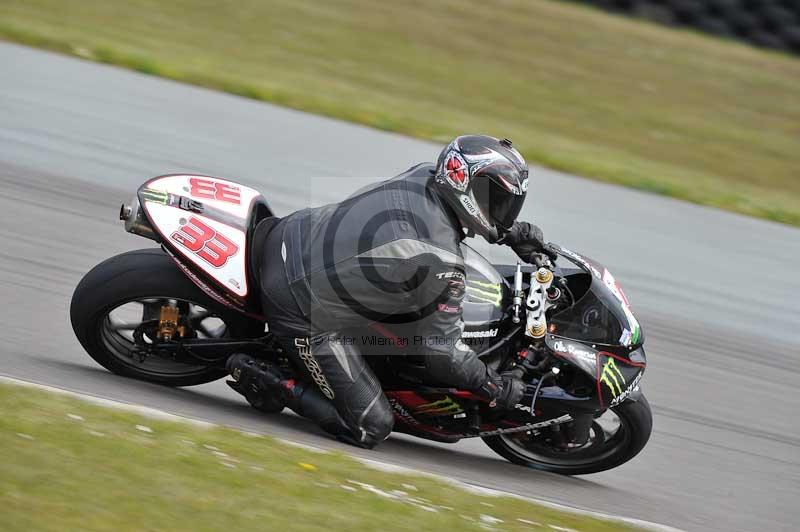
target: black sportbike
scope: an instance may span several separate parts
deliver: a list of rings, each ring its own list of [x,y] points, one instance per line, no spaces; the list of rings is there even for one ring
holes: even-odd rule
[[[560,246],[555,262],[542,255],[531,265],[493,265],[464,243],[463,252],[467,272],[463,342],[470,345],[486,363],[500,372],[513,370],[528,384],[523,399],[511,409],[500,409],[468,391],[427,386],[415,377],[413,357],[404,356],[414,334],[395,324],[375,324],[361,331],[347,331],[347,337],[364,344],[365,358],[378,375],[396,416],[395,430],[435,441],[455,442],[463,438],[480,437],[498,454],[517,464],[565,474],[587,474],[614,468],[633,458],[646,445],[652,429],[651,409],[639,386],[646,364],[643,332],[616,280],[601,264]],[[144,182],[130,205],[122,205],[120,216],[128,231],[158,242],[161,247],[122,253],[95,266],[78,284],[71,303],[71,320],[76,336],[90,356],[113,373],[171,386],[197,385],[226,377],[225,362],[233,353],[245,353],[279,366],[289,376],[294,371],[265,327],[260,308],[254,233],[259,221],[273,214],[259,192],[228,180],[199,175],[167,175]]]

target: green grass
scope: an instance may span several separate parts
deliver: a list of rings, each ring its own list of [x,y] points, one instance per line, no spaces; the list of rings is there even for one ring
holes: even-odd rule
[[[503,0],[490,6],[479,0],[385,2],[305,0],[286,2],[255,0],[83,0],[1,0],[0,5],[0,37],[276,103],[438,141],[469,131],[512,137],[528,159],[553,168],[786,223],[800,225],[800,60],[705,36],[605,14],[579,5],[543,0]]]
[[[115,530],[119,532],[146,530],[192,531],[247,530],[327,531],[336,530],[486,530],[488,516],[502,521],[493,523],[504,530],[553,530],[550,525],[586,531],[635,530],[618,522],[605,521],[547,508],[518,499],[481,496],[429,477],[385,473],[365,466],[342,454],[315,452],[226,428],[206,428],[178,422],[156,421],[128,412],[92,405],[72,397],[14,385],[0,384],[0,456],[0,503],[3,531]]]

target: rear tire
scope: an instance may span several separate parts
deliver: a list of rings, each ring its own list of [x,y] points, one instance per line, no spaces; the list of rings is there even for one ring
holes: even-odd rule
[[[108,259],[96,266],[85,275],[74,291],[71,303],[70,313],[73,330],[84,349],[98,363],[115,374],[169,386],[189,386],[210,382],[226,376],[226,370],[221,368],[167,361],[169,371],[161,372],[148,371],[131,356],[129,361],[111,351],[104,329],[105,320],[111,311],[126,303],[148,298],[172,298],[197,303],[225,323],[229,335],[240,337],[253,337],[263,333],[263,325],[223,306],[210,298],[182,273],[172,259],[160,248],[151,248],[124,253]]]
[[[595,473],[615,468],[627,462],[636,456],[645,446],[650,436],[652,429],[652,414],[649,404],[644,395],[640,395],[636,400],[629,399],[613,409],[627,433],[626,437],[621,445],[610,455],[602,455],[595,461],[581,461],[570,465],[566,459],[556,463],[537,459],[512,445],[501,435],[482,438],[484,442],[493,450],[506,459],[513,463],[541,470],[568,475],[579,475]]]

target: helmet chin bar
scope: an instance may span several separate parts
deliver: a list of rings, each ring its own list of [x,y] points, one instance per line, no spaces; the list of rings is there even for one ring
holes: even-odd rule
[[[484,226],[482,226],[480,231],[477,231],[463,220],[459,216],[459,221],[462,226],[462,231],[465,238],[472,238],[478,235],[482,236],[488,243],[496,243],[500,240],[501,236],[496,228],[491,228]]]
[[[482,235],[486,241],[493,244],[498,242],[500,239],[500,234],[496,228],[485,228],[486,233],[485,231]]]

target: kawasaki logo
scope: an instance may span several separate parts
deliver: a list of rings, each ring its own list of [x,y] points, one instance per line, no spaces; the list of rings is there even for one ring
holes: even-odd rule
[[[479,331],[464,331],[461,336],[463,338],[488,338],[497,336],[499,330],[500,329],[496,328],[492,329]]]

